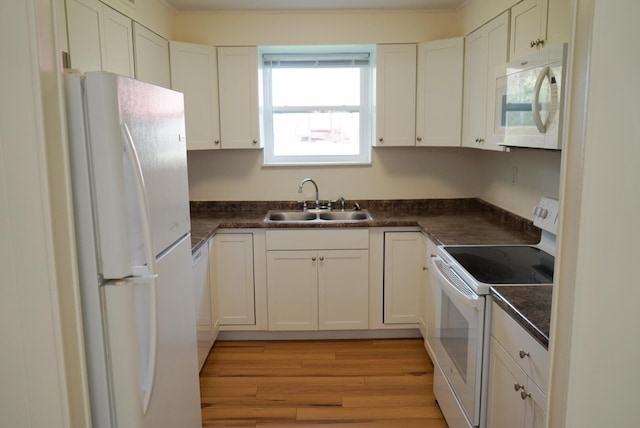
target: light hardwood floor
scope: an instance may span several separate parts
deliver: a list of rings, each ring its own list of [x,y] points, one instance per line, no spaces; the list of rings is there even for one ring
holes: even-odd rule
[[[216,342],[200,375],[203,427],[221,426],[278,427],[324,426],[339,427],[447,428],[433,395],[433,366],[420,339],[394,339],[388,340],[285,341],[243,342]]]

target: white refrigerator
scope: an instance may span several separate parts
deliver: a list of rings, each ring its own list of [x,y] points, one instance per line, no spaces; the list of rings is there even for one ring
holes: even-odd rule
[[[65,77],[74,203],[86,357],[93,426],[98,427],[201,427],[194,303],[192,284],[190,227],[183,99],[180,93],[107,72],[69,73]]]

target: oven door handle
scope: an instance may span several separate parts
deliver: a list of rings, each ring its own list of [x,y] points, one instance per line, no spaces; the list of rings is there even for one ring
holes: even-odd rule
[[[448,263],[447,263],[439,256],[433,256],[431,259],[432,264],[435,268],[441,288],[450,298],[455,300],[464,306],[479,310],[482,303],[477,295],[459,276]]]

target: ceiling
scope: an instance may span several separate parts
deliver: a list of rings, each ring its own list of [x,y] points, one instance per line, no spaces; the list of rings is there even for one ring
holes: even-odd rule
[[[466,0],[164,0],[179,11],[212,11],[235,10],[310,10],[333,9],[390,9],[449,10],[455,9]]]

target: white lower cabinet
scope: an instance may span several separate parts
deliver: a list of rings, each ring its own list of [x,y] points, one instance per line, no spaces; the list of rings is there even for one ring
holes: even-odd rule
[[[192,257],[195,305],[197,341],[198,367],[201,369],[213,343],[212,335],[211,298],[211,293],[209,277],[209,249],[208,245],[204,245],[194,253]]]
[[[218,294],[218,307],[221,326],[256,325],[255,306],[253,239],[252,233],[222,233],[215,236],[215,240],[212,271]]]
[[[492,322],[492,333],[489,366],[489,380],[487,426],[495,428],[506,427],[541,428],[545,426],[546,408],[546,389],[548,372],[548,352],[539,344],[521,327],[497,305],[493,303]]]
[[[349,330],[368,328],[368,299],[369,283],[368,230],[301,230],[267,231],[267,278],[268,330],[273,331]]]
[[[413,324],[419,322],[420,300],[420,286],[423,280],[423,268],[422,254],[424,254],[422,236],[422,232],[386,232],[384,236],[384,303],[383,320],[384,324]]]
[[[434,287],[436,279],[433,277],[431,259],[436,253],[436,243],[423,234],[422,237],[422,274],[420,288],[420,307],[419,326],[422,335],[425,340],[425,346],[429,354],[433,357],[433,350],[431,345],[428,340],[428,331],[435,328],[435,314],[437,313],[436,302],[436,291]]]

